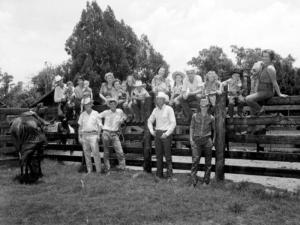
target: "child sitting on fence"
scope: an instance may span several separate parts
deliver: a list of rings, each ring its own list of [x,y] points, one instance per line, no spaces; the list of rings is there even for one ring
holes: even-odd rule
[[[172,77],[174,81],[174,85],[172,89],[171,90],[171,96],[170,103],[171,107],[172,105],[179,106],[180,102],[180,98],[182,98],[182,94],[183,80],[185,76],[185,74],[179,71],[175,71],[172,75]]]
[[[222,90],[226,85],[228,88],[228,113],[231,118],[234,116],[234,106],[237,105],[237,112],[238,116],[242,117],[243,116],[243,112],[244,98],[242,95],[242,83],[240,74],[238,72],[234,71],[229,79],[223,82],[222,83]]]
[[[121,106],[123,106],[123,105],[127,100],[128,96],[127,95],[126,88],[125,91],[122,85],[121,87],[121,81],[119,79],[115,79],[113,83],[113,86],[115,90],[114,97],[118,100],[118,104]]]
[[[205,166],[204,170],[205,172],[203,180],[205,184],[209,184],[210,180],[211,167],[212,155],[212,148],[215,138],[215,120],[213,116],[207,112],[210,105],[208,99],[206,98],[200,100],[200,104],[196,113],[193,114],[190,126],[190,141],[192,149],[192,161],[191,176],[193,185],[196,186],[198,180],[197,176],[198,166],[202,153],[204,153],[205,157]]]
[[[67,118],[73,118],[75,115],[75,99],[74,86],[72,81],[68,81],[67,84],[67,86],[65,90],[66,101],[67,115],[68,113]]]
[[[81,112],[83,112],[83,105],[84,99],[91,98],[89,99],[93,100],[93,95],[92,90],[89,86],[89,81],[85,80],[84,81],[83,96],[81,102]]]
[[[254,64],[251,70],[251,77],[250,75],[251,85],[250,94],[256,93],[258,89],[258,86],[259,76],[262,71],[263,66],[263,62],[261,61],[259,61],[255,63]]]
[[[216,95],[221,93],[221,83],[219,80],[219,78],[215,71],[209,71],[205,76],[204,92],[205,96],[207,96],[210,103],[212,107],[212,111],[214,111],[214,108],[216,104]]]
[[[134,85],[135,89],[132,92],[132,97],[131,95],[132,102],[132,106],[134,113],[134,118],[133,122],[144,122],[145,120],[145,99],[150,96],[146,89],[145,88],[146,85],[141,82],[143,81],[137,80]]]

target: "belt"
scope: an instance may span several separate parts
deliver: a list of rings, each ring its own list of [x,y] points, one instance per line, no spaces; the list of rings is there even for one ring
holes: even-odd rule
[[[83,131],[82,134],[98,134],[98,131]]]
[[[118,133],[120,131],[113,131],[105,129],[103,129],[103,131],[111,133]]]

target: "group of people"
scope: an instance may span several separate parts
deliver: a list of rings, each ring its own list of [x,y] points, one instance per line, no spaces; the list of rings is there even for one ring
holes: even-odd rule
[[[190,69],[183,72],[177,71],[172,74],[174,86],[167,77],[165,68],[160,68],[157,75],[153,77],[150,90],[141,80],[136,80],[133,75],[129,75],[126,80],[122,82],[114,77],[113,73],[106,73],[98,96],[110,108],[100,113],[92,110],[93,95],[87,82],[79,78],[77,87],[73,88],[71,83],[64,89],[61,79],[57,78],[58,84],[56,88],[61,90],[55,90],[55,101],[62,105],[63,101],[68,103],[70,98],[74,98],[74,104],[81,113],[78,120],[79,128],[79,139],[83,146],[88,172],[92,171],[91,155],[93,155],[97,172],[101,171],[101,163],[98,143],[101,130],[104,149],[104,162],[105,172],[109,173],[110,168],[109,161],[109,145],[113,146],[119,161],[119,169],[125,169],[125,158],[119,136],[120,124],[130,120],[134,122],[146,122],[145,104],[147,97],[155,100],[155,107],[147,121],[147,125],[150,132],[154,137],[157,163],[157,177],[163,178],[163,155],[166,159],[167,169],[167,177],[173,180],[171,146],[172,134],[176,126],[175,112],[182,109],[185,119],[190,125],[190,141],[192,149],[192,164],[191,175],[194,186],[198,182],[197,175],[198,166],[201,155],[205,152],[205,168],[204,183],[209,184],[210,178],[212,151],[215,135],[214,109],[216,105],[216,97],[227,89],[228,103],[228,116],[235,117],[234,106],[237,106],[237,116],[244,117],[243,107],[246,103],[250,107],[251,115],[256,116],[263,114],[264,110],[260,102],[273,97],[276,92],[279,97],[287,97],[280,92],[276,77],[276,72],[273,62],[275,56],[273,51],[263,51],[262,60],[254,64],[251,71],[249,92],[247,88],[247,75],[237,71],[232,72],[230,78],[222,82],[215,71],[209,71],[204,77],[204,82],[195,69]],[[195,100],[198,104],[196,113],[191,112],[190,103]]]

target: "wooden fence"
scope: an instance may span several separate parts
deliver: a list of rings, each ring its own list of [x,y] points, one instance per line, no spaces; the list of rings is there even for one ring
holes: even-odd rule
[[[277,144],[284,144],[296,147],[300,144],[300,134],[288,135],[256,135],[228,133],[228,127],[246,127],[252,125],[281,126],[284,130],[287,127],[295,127],[300,124],[300,118],[295,111],[300,110],[300,96],[294,96],[284,99],[275,97],[266,103],[266,107],[269,107],[270,111],[275,111],[279,107],[283,115],[275,115],[252,118],[226,118],[226,96],[222,95],[217,98],[217,105],[215,113],[217,130],[216,131],[217,136],[213,156],[216,159],[212,169],[215,172],[217,180],[224,180],[224,173],[255,175],[295,178],[300,178],[300,169],[274,168],[269,168],[265,166],[263,161],[282,162],[287,162],[300,163],[300,148],[298,152],[261,152],[237,150],[230,149],[229,151],[225,151],[226,143],[228,141],[232,143]],[[124,151],[126,155],[126,164],[129,166],[143,167],[146,171],[150,172],[152,168],[156,166],[155,157],[152,156],[155,151],[150,133],[146,126],[144,126],[144,132],[139,134],[129,133],[123,134],[126,141],[135,141],[139,146],[128,145],[125,141],[123,145]],[[82,151],[82,147],[76,144],[68,145],[63,145],[53,142],[48,144],[45,154],[46,158],[65,161],[80,162],[82,159],[81,154],[73,154]],[[180,141],[184,143],[189,147],[189,138],[188,134],[174,134],[173,139],[172,156],[185,157],[185,162],[179,162],[175,161],[173,164],[174,169],[185,170],[190,170],[192,165],[186,161],[191,161],[191,153],[190,149],[186,149],[176,148],[175,142]],[[5,122],[0,122],[0,143],[6,143],[0,150],[0,152],[9,152],[13,151],[11,144],[11,137],[7,132],[8,124]],[[261,166],[243,166],[243,160],[250,160],[261,161]],[[58,133],[47,133],[48,140],[57,140],[60,138]],[[240,160],[241,165],[230,165],[225,163],[226,159]],[[76,139],[76,134],[72,134],[67,138]],[[185,126],[189,126],[179,120],[178,125]],[[100,152],[104,151],[100,142]],[[200,170],[203,170],[204,165],[200,164]],[[147,115],[151,111],[151,107],[149,107]],[[114,153],[111,159],[115,159]],[[293,114],[293,116],[288,115]]]

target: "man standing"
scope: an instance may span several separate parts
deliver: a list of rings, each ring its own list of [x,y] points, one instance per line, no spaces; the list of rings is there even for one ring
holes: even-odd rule
[[[65,116],[64,113],[65,110],[64,109],[66,101],[66,97],[64,91],[65,93],[65,87],[63,82],[63,78],[61,76],[57,75],[56,77],[55,75],[55,83],[54,98],[54,102],[58,104],[58,117],[63,117]]]
[[[171,136],[176,126],[176,121],[174,112],[172,107],[165,104],[169,101],[169,97],[163,92],[159,92],[156,98],[156,103],[157,107],[153,111],[148,120],[148,127],[151,133],[155,138],[155,147],[157,162],[157,170],[156,174],[159,178],[163,178],[163,155],[165,155],[167,166],[167,177],[171,179],[173,174],[172,167],[171,142]],[[153,128],[153,123],[156,122],[155,131]]]
[[[75,96],[75,109],[76,115],[77,117],[80,113],[81,109],[81,101],[83,97],[84,82],[82,77],[80,75],[77,79],[77,85],[74,90]]]
[[[120,128],[121,124],[125,121],[127,117],[121,109],[117,109],[117,104],[118,100],[114,98],[108,98],[107,101],[108,107],[111,109],[103,111],[99,114],[99,118],[104,120],[104,125],[101,124],[103,131],[102,137],[104,152],[104,157],[105,173],[109,173],[110,168],[109,155],[109,148],[110,144],[112,145],[116,153],[119,163],[118,169],[125,170],[126,166],[125,162],[125,158],[119,137]]]
[[[192,112],[189,106],[189,102],[199,100],[201,99],[203,92],[204,84],[201,77],[198,75],[196,75],[196,70],[194,69],[188,69],[190,70],[186,70],[187,77],[183,80],[182,95],[183,95],[181,99],[180,100],[183,110],[183,112],[188,121],[190,121],[192,116]]]
[[[101,127],[101,122],[99,118],[99,113],[96,111],[92,110],[92,106],[93,102],[90,98],[86,98],[83,103],[84,105],[85,111],[83,111],[79,117],[78,123],[79,125],[78,134],[79,132],[79,142],[82,144],[88,173],[92,173],[92,167],[91,154],[93,155],[95,164],[96,170],[99,174],[101,171],[101,160],[99,150],[99,146],[98,144],[100,135]]]

